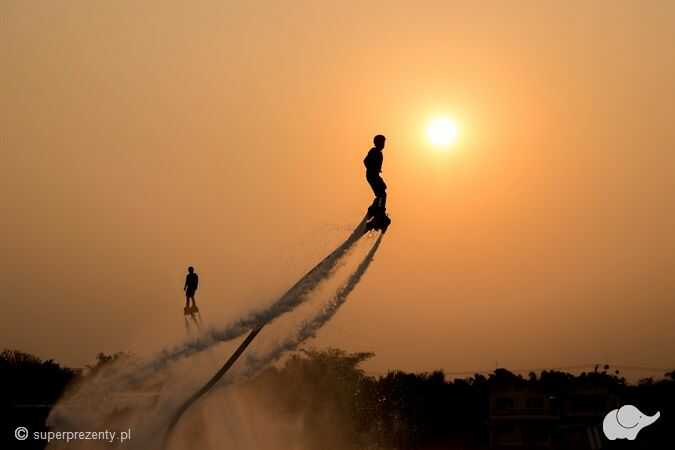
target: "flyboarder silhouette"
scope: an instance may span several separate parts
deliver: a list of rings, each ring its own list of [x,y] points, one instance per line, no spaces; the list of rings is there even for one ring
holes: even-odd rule
[[[386,139],[384,135],[377,134],[373,140],[374,147],[371,148],[364,159],[364,164],[366,168],[366,179],[375,194],[375,198],[372,204],[368,209],[366,230],[380,230],[384,233],[391,222],[386,213],[386,192],[387,186],[380,174],[382,170],[383,158],[383,151]]]
[[[196,312],[197,308],[195,300],[195,294],[198,287],[199,278],[196,272],[194,272],[194,269],[191,265],[188,269],[188,273],[185,280],[184,289],[186,297],[185,312]],[[192,300],[192,309],[189,308],[190,300]]]

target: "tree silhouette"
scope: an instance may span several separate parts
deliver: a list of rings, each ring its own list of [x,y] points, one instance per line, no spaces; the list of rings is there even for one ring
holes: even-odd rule
[[[368,376],[360,365],[373,357],[373,353],[350,353],[337,349],[322,350],[304,350],[290,355],[282,366],[268,368],[239,386],[255,394],[258,407],[290,417],[301,423],[307,448],[337,449],[419,449],[423,450],[443,448],[483,449],[489,447],[490,399],[495,392],[514,390],[518,392],[544,394],[553,402],[556,414],[565,419],[565,405],[590,391],[605,392],[623,404],[633,404],[650,413],[661,410],[661,419],[639,438],[640,448],[666,448],[670,438],[666,435],[675,425],[675,371],[668,372],[663,379],[646,378],[634,385],[607,366],[596,365],[591,371],[576,375],[556,370],[529,373],[526,378],[501,367],[489,374],[449,380],[442,371],[419,373],[392,371],[382,376]],[[51,360],[44,361],[26,353],[6,350],[0,354],[0,411],[6,448],[42,448],[43,444],[35,441],[20,443],[12,438],[15,426],[25,426],[34,431],[44,430],[47,415],[68,384],[93,376],[103,367],[128,355],[121,353],[97,355],[96,362],[82,371],[65,368]],[[571,425],[562,422],[555,435],[555,448],[580,448],[565,437]],[[607,449],[623,444],[603,441]],[[585,403],[584,407],[594,407],[593,403]]]

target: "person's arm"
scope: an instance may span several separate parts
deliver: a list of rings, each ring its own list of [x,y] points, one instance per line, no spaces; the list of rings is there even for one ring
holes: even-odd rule
[[[364,164],[367,170],[368,171],[372,171],[373,167],[373,157],[374,159],[373,149],[370,149],[364,159]]]
[[[197,274],[196,273],[194,277],[195,281],[194,286],[195,287],[195,291],[197,290],[199,282],[199,278]]]
[[[184,286],[184,291],[186,291],[188,286],[188,282],[189,276],[186,276],[186,278]]]

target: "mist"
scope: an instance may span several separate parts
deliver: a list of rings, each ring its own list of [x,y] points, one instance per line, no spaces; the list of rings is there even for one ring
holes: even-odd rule
[[[210,391],[201,399],[190,397],[213,369],[216,354],[209,351],[222,341],[208,339],[209,344],[194,345],[194,341],[183,344],[181,351],[173,351],[172,357],[167,357],[168,352],[163,352],[160,365],[157,360],[145,362],[133,357],[122,356],[79,384],[71,387],[49,416],[48,424],[55,431],[90,429],[133,429],[136,435],[125,446],[141,449],[156,448],[189,448],[188,444],[184,447],[174,447],[174,442],[186,441],[184,422],[190,423],[201,416],[200,428],[214,435],[214,427],[229,421],[228,427],[238,432],[229,438],[235,441],[247,440],[241,430],[252,430],[252,424],[241,425],[242,418],[228,414],[215,418],[216,422],[204,421],[203,403],[213,405]],[[307,317],[299,317],[286,324],[276,321],[277,335],[270,343],[240,358],[237,365],[213,389],[217,398],[238,403],[240,385],[250,380],[313,337],[337,312],[365,274],[382,242],[382,233],[377,237],[355,268],[346,263],[338,264],[342,258],[353,259],[347,250],[358,242],[353,233],[349,238],[289,290],[301,292],[303,296],[311,297],[313,291],[333,278],[346,277],[332,289],[333,295],[304,299],[315,304],[315,312]],[[292,418],[278,417],[270,420],[269,429],[272,436],[281,423],[292,423]],[[287,306],[291,298],[288,293],[281,298],[285,304],[284,313],[290,313],[301,303],[295,300],[293,306]],[[250,401],[241,415],[253,414],[256,401]],[[253,322],[257,326],[262,326],[279,317],[281,313],[274,316],[267,315],[264,322]],[[76,448],[98,448],[94,442],[76,443]],[[363,221],[357,227],[358,237],[363,236]],[[266,311],[278,312],[280,308],[274,305]],[[255,442],[261,437],[257,429]],[[255,397],[249,388],[247,395]],[[177,426],[168,428],[179,419]],[[181,415],[175,418],[177,410]],[[362,239],[366,244],[370,239]],[[313,280],[309,284],[302,281]]]

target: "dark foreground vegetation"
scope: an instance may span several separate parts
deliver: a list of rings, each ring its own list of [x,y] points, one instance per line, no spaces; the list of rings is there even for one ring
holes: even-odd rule
[[[633,385],[606,366],[578,375],[557,371],[547,371],[523,377],[501,368],[486,376],[478,374],[468,378],[448,380],[442,371],[416,374],[393,371],[382,377],[367,376],[360,368],[361,363],[374,355],[367,353],[348,353],[330,348],[325,351],[303,351],[289,358],[282,367],[268,369],[243,385],[243,389],[254,392],[265,409],[303,422],[307,449],[449,449],[526,448],[581,449],[617,448],[647,449],[670,448],[675,428],[675,372],[670,372],[657,382],[649,378]],[[45,430],[45,421],[51,407],[63,392],[67,384],[96,371],[116,357],[100,354],[96,364],[83,373],[17,351],[5,351],[0,354],[0,420],[3,436],[0,448],[39,448],[39,443],[20,443],[14,439],[14,428],[24,425],[31,430]],[[636,441],[608,441],[602,434],[602,419],[608,411],[624,404],[634,404],[649,415],[661,411],[661,419],[641,432]]]

